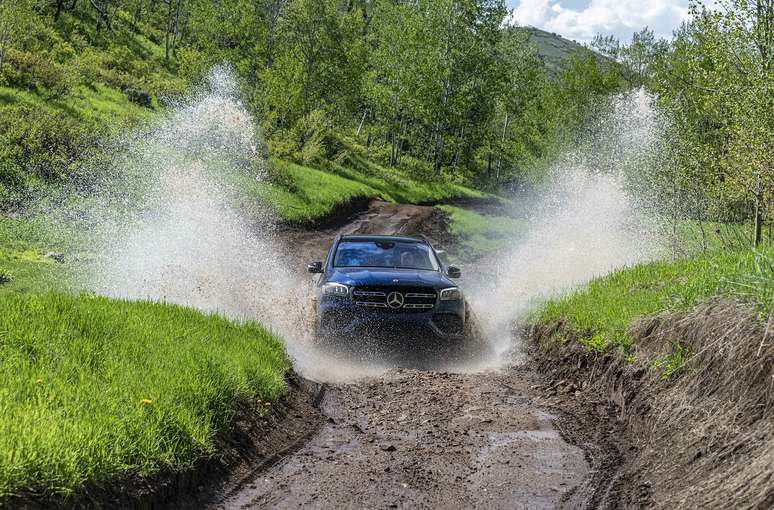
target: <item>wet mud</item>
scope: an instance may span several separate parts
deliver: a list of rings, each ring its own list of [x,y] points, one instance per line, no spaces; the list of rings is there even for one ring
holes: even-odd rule
[[[441,350],[434,361],[424,356],[421,363],[412,363],[410,354],[392,368],[383,358],[377,371],[336,377],[336,357],[323,360],[332,366],[305,376],[314,378],[321,373],[329,374],[319,409],[325,422],[302,446],[265,468],[209,506],[217,509],[250,508],[594,508],[619,460],[616,444],[608,440],[608,412],[587,401],[581,390],[559,393],[519,355],[496,368],[482,368],[480,363],[457,365],[447,363]],[[366,211],[355,212],[347,220],[320,231],[294,231],[282,236],[293,265],[300,267],[307,261],[323,259],[335,235],[349,233],[395,233],[425,236],[441,248],[453,242],[437,209],[423,206],[409,206],[373,201]],[[347,373],[354,360],[346,360],[339,367]]]
[[[583,449],[564,441],[555,425],[557,417],[536,404],[535,395],[540,380],[527,369],[510,369],[499,373],[455,374],[409,370],[395,370],[382,378],[328,387],[320,408],[328,421],[302,448],[258,475],[238,492],[218,504],[218,508],[556,508],[564,504],[590,473]]]

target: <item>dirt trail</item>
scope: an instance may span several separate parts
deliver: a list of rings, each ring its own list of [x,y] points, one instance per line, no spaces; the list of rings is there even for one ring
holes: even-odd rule
[[[563,395],[548,402],[539,376],[523,365],[484,373],[445,373],[396,368],[382,376],[327,387],[320,408],[327,421],[304,446],[260,473],[213,507],[217,508],[576,508],[588,505],[603,488],[599,483],[601,466],[615,456],[594,441],[600,437],[595,416],[574,418],[565,411],[576,409],[583,396]],[[430,207],[396,205],[375,201],[370,208],[340,227],[320,232],[297,232],[287,237],[298,262],[321,259],[336,233],[389,233],[424,234],[438,241],[446,241],[443,219]]]
[[[310,231],[293,229],[283,233],[282,237],[285,248],[284,252],[291,256],[293,264],[303,268],[304,261],[321,260],[325,257],[334,237],[340,234],[400,234],[425,236],[436,245],[442,245],[450,240],[446,232],[443,215],[434,207],[390,203],[378,200],[372,200],[365,211],[354,214],[338,225],[326,229]]]

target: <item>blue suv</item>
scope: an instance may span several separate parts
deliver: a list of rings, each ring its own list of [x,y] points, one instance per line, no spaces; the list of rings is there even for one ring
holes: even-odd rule
[[[435,249],[425,240],[408,237],[363,235],[342,235],[335,239],[325,262],[314,262],[308,265],[308,272],[320,274],[316,288],[316,328],[318,337],[331,339],[356,335],[375,336],[390,335],[404,338],[409,335],[431,336],[438,339],[449,340],[465,337],[469,313],[462,292],[452,279],[461,277],[458,267],[444,265]]]

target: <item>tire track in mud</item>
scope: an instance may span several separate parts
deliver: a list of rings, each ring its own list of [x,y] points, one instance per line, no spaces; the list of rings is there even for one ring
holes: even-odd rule
[[[597,433],[595,420],[558,426],[556,413],[567,418],[557,401],[545,401],[541,377],[524,364],[478,373],[449,373],[411,369],[390,369],[381,375],[341,384],[328,384],[319,409],[328,420],[303,446],[257,473],[255,477],[211,507],[218,508],[548,508],[584,506],[601,487],[597,486],[600,451],[611,446],[592,444]],[[287,252],[299,268],[305,261],[322,259],[333,237],[339,233],[387,233],[420,234],[443,243],[449,239],[436,208],[372,202],[369,208],[340,227],[317,232],[294,231],[286,234]],[[564,439],[569,437],[582,448]],[[572,401],[568,407],[582,405]],[[557,413],[547,412],[549,405]]]
[[[320,408],[329,420],[305,446],[260,474],[233,497],[221,503],[220,508],[552,508],[560,505],[567,493],[580,484],[589,471],[582,449],[564,442],[554,426],[555,417],[538,408],[529,394],[536,381],[534,376],[521,369],[495,374],[451,374],[397,369],[382,378],[328,388]]]

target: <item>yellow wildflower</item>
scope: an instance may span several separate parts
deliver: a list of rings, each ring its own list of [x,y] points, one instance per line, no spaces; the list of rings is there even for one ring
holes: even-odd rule
[[[153,401],[150,399],[142,399],[141,402],[144,405],[149,405],[153,404]]]

